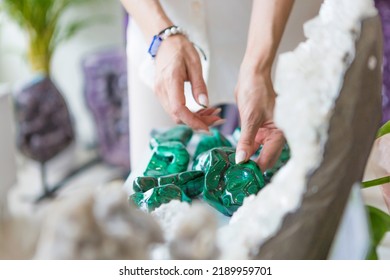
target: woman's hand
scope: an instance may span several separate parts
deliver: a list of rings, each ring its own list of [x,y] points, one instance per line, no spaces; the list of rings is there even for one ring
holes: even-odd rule
[[[200,58],[198,53],[191,42],[184,35],[175,35],[169,37],[163,41],[158,51],[156,58],[156,72],[155,91],[163,107],[176,123],[184,123],[198,131],[209,131],[208,127],[222,122],[221,118],[217,116],[218,112],[216,108],[210,108],[204,109],[196,113],[191,112],[185,105],[184,86],[185,81],[189,81],[191,85],[193,95],[198,104],[204,107],[208,107],[208,98],[207,89],[202,74],[202,70]]]
[[[272,121],[275,98],[275,93],[272,84],[270,74],[273,62],[286,24],[294,2],[294,0],[254,0],[253,4],[251,20],[248,37],[247,47],[241,67],[238,82],[235,93],[241,119],[241,125],[242,133],[237,147],[236,162],[242,162],[248,160],[262,143],[264,145],[257,162],[261,169],[265,170],[273,166],[277,160],[282,150],[285,141],[282,132],[276,128]]]
[[[264,145],[262,151],[259,157],[256,161],[263,171],[272,167],[276,162],[283,148],[285,141],[283,134],[274,124],[272,120],[276,94],[275,94],[270,76],[269,71],[261,72],[255,71],[245,66],[241,68],[238,83],[235,92],[236,99],[241,119],[241,136],[237,146],[236,161],[238,163],[247,161],[253,155],[260,145]]]

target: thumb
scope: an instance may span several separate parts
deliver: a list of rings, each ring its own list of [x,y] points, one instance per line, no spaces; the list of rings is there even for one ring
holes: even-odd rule
[[[248,125],[247,123],[243,123],[242,125],[241,132],[241,136],[237,145],[235,161],[236,161],[236,164],[248,161],[251,156],[252,156],[254,148],[255,139],[257,132],[259,128],[257,125]]]
[[[192,92],[193,96],[197,103],[203,107],[207,107],[209,106],[209,102],[206,84],[203,78],[201,65],[200,66],[200,61],[199,64],[195,64],[190,66],[189,69],[189,79],[191,84]]]

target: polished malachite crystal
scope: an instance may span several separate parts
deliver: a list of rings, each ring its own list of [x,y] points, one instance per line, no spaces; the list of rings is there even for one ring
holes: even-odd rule
[[[288,144],[285,144],[278,160],[272,168],[266,170],[263,174],[265,181],[266,185],[270,182],[272,178],[279,169],[285,165],[290,158],[290,150]],[[236,143],[238,142],[241,134],[241,129],[237,127],[233,133],[233,138]],[[263,147],[263,145],[261,145],[258,150],[257,150],[253,156],[254,157],[258,157],[260,154]]]
[[[280,156],[279,157],[279,158],[275,164],[272,168],[266,170],[263,174],[266,184],[268,184],[271,180],[274,175],[279,169],[285,165],[290,158],[290,150],[288,145],[286,143],[285,146],[284,146]],[[260,147],[260,151],[261,153],[262,146]]]
[[[231,216],[243,203],[244,198],[250,195],[258,193],[265,185],[264,179],[261,171],[255,162],[251,160],[245,163],[239,164],[235,164],[235,149],[226,147],[216,148],[201,154],[197,159],[193,166],[194,170],[200,170],[205,172],[205,182],[203,194],[204,200],[219,211],[226,215]]]
[[[184,145],[181,142],[174,141],[170,142],[167,142],[160,144],[153,149],[153,154],[145,171],[143,175],[148,176],[156,177],[183,172],[187,170],[190,157]]]
[[[149,190],[144,193],[140,192],[137,192],[130,196],[129,200],[135,204],[139,209],[146,211],[151,212],[162,205],[168,203],[173,200],[177,200],[187,202],[191,202],[191,199],[187,197],[185,193],[177,186],[171,184],[168,185],[157,187]]]
[[[222,134],[216,129],[211,129],[212,135],[202,135],[200,139],[194,154],[193,158],[195,159],[202,153],[210,150],[214,148],[223,147],[232,147],[232,144],[225,138],[223,134]]]
[[[145,192],[153,188],[166,185],[171,184],[178,186],[188,197],[193,198],[201,194],[203,190],[205,176],[203,171],[187,171],[181,173],[159,177],[158,178],[152,177],[140,177],[136,178],[133,184],[133,188],[135,192]]]
[[[162,133],[158,133],[151,138],[150,142],[150,146],[152,149],[163,143],[175,141],[180,142],[185,146],[188,144],[191,139],[193,135],[193,130],[189,127],[185,125],[179,125],[169,130]]]

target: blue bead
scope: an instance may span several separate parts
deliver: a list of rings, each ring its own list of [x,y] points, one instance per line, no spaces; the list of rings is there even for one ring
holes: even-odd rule
[[[152,44],[151,42],[150,46],[148,50],[148,53],[154,58],[157,54],[158,49],[161,44],[162,40],[158,35],[156,35],[153,37]]]

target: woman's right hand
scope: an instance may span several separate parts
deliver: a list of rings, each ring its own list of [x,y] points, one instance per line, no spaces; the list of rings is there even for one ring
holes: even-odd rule
[[[219,111],[215,108],[207,108],[195,113],[190,111],[185,105],[184,84],[186,81],[190,82],[194,99],[201,105],[205,107],[208,106],[208,97],[207,88],[202,75],[202,69],[199,54],[191,42],[183,35],[180,34],[171,36],[164,40],[160,46],[155,60],[156,64],[156,77],[154,90],[158,97],[163,107],[176,123],[183,123],[191,127],[195,130],[205,132],[209,131],[209,126],[218,124],[222,122],[221,118],[217,115]]]

